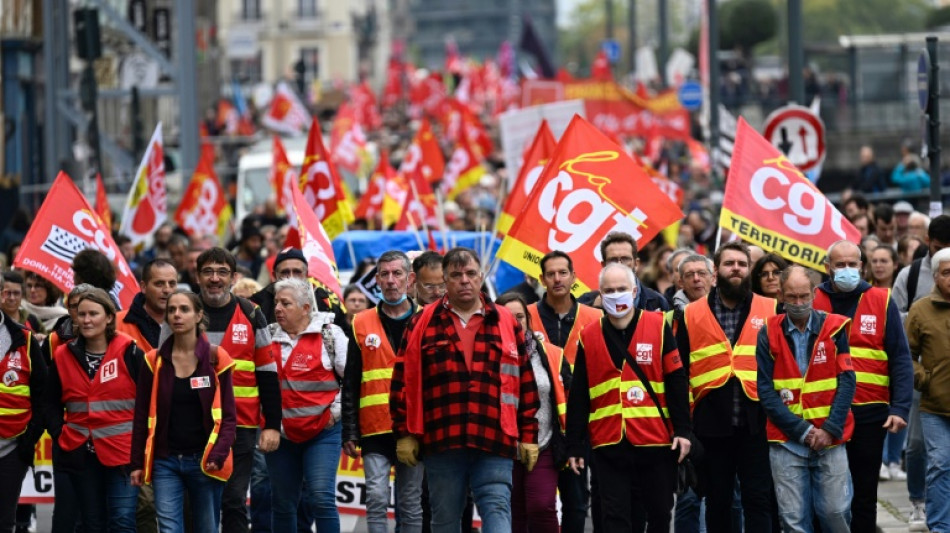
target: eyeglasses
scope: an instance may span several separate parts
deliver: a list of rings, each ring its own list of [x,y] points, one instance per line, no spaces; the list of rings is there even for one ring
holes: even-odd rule
[[[217,269],[205,268],[200,271],[200,274],[205,277],[209,277],[216,276],[220,278],[225,278],[231,276],[231,270],[222,268],[223,269]]]
[[[617,263],[626,264],[634,262],[634,258],[629,256],[620,256],[616,257],[613,257],[605,260],[606,263]]]
[[[759,273],[759,277],[763,279],[774,277],[776,278],[780,277],[782,271],[778,270],[772,270],[770,271],[763,271]]]
[[[8,290],[3,290],[0,294],[3,298],[10,299],[16,299],[22,297],[22,291]]]
[[[445,283],[437,284],[426,284],[424,283],[419,285],[427,292],[431,292],[442,291],[446,290],[447,285]]]
[[[684,272],[681,276],[686,279],[690,279],[695,277],[704,279],[710,276],[709,272],[705,270],[696,271]]]

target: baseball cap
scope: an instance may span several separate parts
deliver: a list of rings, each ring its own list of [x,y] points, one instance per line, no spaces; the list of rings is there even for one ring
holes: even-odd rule
[[[299,248],[287,247],[280,251],[277,255],[272,269],[276,272],[279,264],[284,261],[294,259],[302,261],[305,265],[309,264],[303,253]]]
[[[914,208],[909,202],[905,201],[897,201],[893,207],[893,211],[898,214],[909,214],[914,212]]]

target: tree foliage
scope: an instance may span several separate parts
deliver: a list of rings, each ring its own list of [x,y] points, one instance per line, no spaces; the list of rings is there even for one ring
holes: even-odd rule
[[[729,41],[721,48],[738,48],[745,54],[749,54],[754,47],[759,44],[775,37],[778,26],[778,16],[776,10],[768,0],[733,0],[724,5],[723,21],[725,21],[724,30],[721,39],[725,41],[724,37],[728,37]]]
[[[950,6],[946,6],[940,8],[934,9],[927,15],[926,24],[926,29],[932,29],[950,25]]]

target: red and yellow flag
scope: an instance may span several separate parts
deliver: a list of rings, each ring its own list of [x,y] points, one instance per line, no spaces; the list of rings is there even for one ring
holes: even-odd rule
[[[96,193],[95,210],[102,220],[104,225],[111,230],[112,226],[112,213],[108,201],[107,193],[100,173],[96,173],[96,184],[97,188]]]
[[[299,180],[297,171],[290,163],[284,147],[279,137],[275,135],[273,139],[273,161],[270,174],[270,182],[275,194],[275,202],[279,212],[288,216],[292,222],[294,219],[293,189],[298,187]]]
[[[353,213],[342,187],[342,182],[323,143],[319,122],[314,119],[309,133],[305,156],[300,175],[300,188],[304,197],[322,224],[331,240],[344,231],[347,224],[354,220]]]
[[[380,229],[386,183],[395,178],[396,172],[390,164],[388,150],[383,150],[376,168],[370,178],[368,187],[354,213],[355,217],[367,220],[371,228]]]
[[[214,152],[203,148],[201,158],[178,207],[174,216],[176,223],[192,237],[204,235],[216,235],[223,240],[230,220],[232,216],[232,211],[224,190],[214,170]]]
[[[534,139],[526,152],[517,178],[510,191],[500,215],[498,226],[498,233],[503,238],[509,231],[514,221],[525,206],[526,201],[537,183],[542,171],[557,147],[557,142],[548,125],[546,120],[542,120]]]
[[[398,171],[409,177],[419,168],[425,180],[429,183],[437,182],[443,178],[445,163],[441,149],[432,131],[430,123],[427,119],[423,119],[420,127]]]
[[[478,184],[480,179],[486,174],[486,169],[481,163],[481,158],[477,156],[466,141],[462,140],[458,143],[452,156],[447,165],[443,180],[440,185],[440,189],[445,197],[449,200],[453,200],[462,192]]]

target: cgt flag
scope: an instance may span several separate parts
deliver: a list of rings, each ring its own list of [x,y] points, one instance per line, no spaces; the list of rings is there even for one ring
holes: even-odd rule
[[[375,170],[370,178],[368,188],[361,198],[354,214],[356,218],[366,219],[372,229],[381,229],[383,205],[387,182],[393,179],[397,173],[390,164],[388,151],[384,149],[381,154]]]
[[[578,295],[597,287],[601,260],[599,243],[609,232],[620,231],[630,234],[639,244],[647,243],[660,231],[683,216],[680,209],[622,149],[581,116],[575,115],[559,143],[551,160],[543,170],[524,207],[505,238],[498,253],[499,257],[531,276],[538,275],[538,265],[543,255],[554,250],[563,251],[573,257],[577,281],[571,292]]]
[[[261,121],[264,126],[275,132],[282,133],[293,136],[300,136],[302,131],[312,120],[309,112],[296,95],[285,82],[279,82],[269,108]]]
[[[445,161],[438,143],[432,131],[430,123],[427,119],[423,119],[420,127],[398,171],[407,176],[412,176],[418,167],[424,179],[430,183],[442,180],[445,168]]]
[[[440,188],[445,198],[452,201],[462,192],[478,184],[481,179],[487,172],[467,141],[461,140],[457,145],[455,150],[446,167],[444,178],[440,184]]]
[[[34,223],[27,234],[13,263],[17,267],[32,271],[51,282],[66,293],[72,290],[74,284],[71,263],[76,254],[86,248],[93,248],[102,252],[113,264],[116,270],[116,283],[113,293],[123,308],[128,308],[139,291],[139,286],[129,266],[112,237],[109,229],[91,207],[69,176],[60,172],[38,212]]]
[[[175,222],[192,237],[203,235],[216,235],[223,241],[232,213],[228,200],[213,167],[214,155],[213,150],[202,149],[202,157],[175,213],[174,218]]]
[[[735,144],[720,217],[720,226],[731,231],[746,241],[759,246],[768,252],[774,252],[789,260],[822,272],[827,248],[837,240],[848,240],[855,243],[860,242],[860,233],[787,158],[740,117],[738,123]]]
[[[296,216],[295,225],[298,232],[302,251],[308,262],[308,272],[310,279],[338,296],[342,300],[342,292],[338,278],[338,272],[332,247],[329,239],[314,211],[310,208],[307,200],[298,188],[294,188],[292,192]]]
[[[166,186],[162,133],[162,124],[158,123],[141,162],[128,196],[121,222],[120,233],[126,235],[131,239],[133,246],[147,245],[151,242],[153,234],[167,219]]]
[[[276,206],[279,212],[287,215],[289,220],[295,220],[292,190],[299,187],[299,176],[295,168],[291,165],[280,137],[275,135],[273,139],[272,158],[272,165],[269,180],[275,193]]]
[[[334,238],[345,230],[347,224],[354,220],[353,214],[342,187],[342,181],[333,164],[331,164],[329,154],[323,143],[319,122],[314,119],[310,130],[303,164],[301,170],[299,187],[309,206],[323,225],[330,239]]]
[[[518,176],[506,200],[499,219],[498,228],[499,235],[503,238],[509,231],[514,221],[520,213],[538,180],[544,167],[553,154],[557,146],[557,142],[550,129],[546,120],[542,120],[536,135],[523,159],[524,163],[520,168]]]

